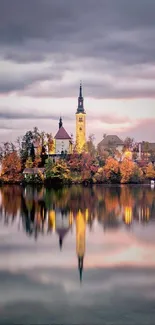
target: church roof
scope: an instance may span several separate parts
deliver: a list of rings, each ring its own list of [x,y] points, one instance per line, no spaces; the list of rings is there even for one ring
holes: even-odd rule
[[[107,135],[99,144],[99,145],[104,146],[115,146],[122,145],[124,144],[122,140],[116,135]]]
[[[70,141],[71,138],[66,131],[62,125],[62,128],[61,126],[55,136],[55,139],[58,139],[56,140],[61,139],[59,140],[63,139],[61,140],[65,139],[63,140],[69,139]]]

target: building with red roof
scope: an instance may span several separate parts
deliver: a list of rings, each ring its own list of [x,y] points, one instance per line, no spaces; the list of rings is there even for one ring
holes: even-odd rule
[[[59,125],[59,129],[54,138],[55,140],[55,154],[57,155],[65,153],[70,154],[72,151],[72,139],[70,135],[67,132],[63,126],[62,118],[60,116]]]

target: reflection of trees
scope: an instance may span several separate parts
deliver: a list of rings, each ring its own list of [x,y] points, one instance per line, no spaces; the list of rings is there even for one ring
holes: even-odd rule
[[[21,205],[21,200],[22,188],[19,186],[14,185],[10,186],[8,185],[2,186],[0,191],[1,197],[1,212],[3,215],[5,219],[5,222],[9,222],[9,220],[11,220],[13,221],[17,215],[18,211],[20,211]]]
[[[47,189],[43,187],[34,187],[28,186],[25,188],[18,186],[5,186],[0,189],[1,199],[1,219],[3,218],[5,223],[15,219],[19,215],[21,216],[23,226],[27,234],[37,237],[38,233],[51,232],[55,231],[57,213],[69,219],[70,226],[76,218],[79,209],[83,214],[86,210],[86,221],[90,231],[93,227],[93,223],[96,218],[103,228],[113,227],[117,227],[123,222],[130,224],[134,221],[147,222],[154,217],[155,207],[155,192],[148,187],[134,186],[124,186],[116,187],[97,185],[90,187],[84,187],[78,184],[77,186],[65,187],[57,189]]]

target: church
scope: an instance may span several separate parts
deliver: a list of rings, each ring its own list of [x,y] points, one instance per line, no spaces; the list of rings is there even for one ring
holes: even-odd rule
[[[75,147],[77,152],[81,154],[84,145],[86,141],[86,113],[84,109],[84,99],[82,93],[82,85],[80,82],[80,86],[78,100],[78,104],[76,112],[76,136]],[[54,145],[51,151],[49,151],[49,155],[54,155],[58,156],[62,154],[71,154],[73,151],[73,142],[72,138],[65,129],[63,125],[62,117],[60,117],[59,124],[59,128],[54,138]]]
[[[75,141],[73,144],[73,139],[71,135],[67,132],[63,124],[62,117],[60,117],[59,121],[58,130],[54,137],[54,139],[51,134],[47,134],[47,137],[45,145],[45,151],[53,160],[57,159],[62,155],[66,155],[72,154],[74,147],[76,151],[76,152],[80,154],[82,152],[84,144],[86,143],[86,113],[84,109],[84,99],[82,93],[82,85],[80,82],[80,84],[77,109],[75,114],[76,116],[76,134]],[[40,145],[39,141],[34,141],[33,145],[34,145],[35,154],[40,154]]]

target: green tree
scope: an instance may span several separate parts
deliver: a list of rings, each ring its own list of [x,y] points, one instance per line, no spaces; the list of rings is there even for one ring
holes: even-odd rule
[[[15,145],[11,142],[4,142],[0,148],[0,159],[1,159],[11,153],[15,151],[16,151],[16,149]]]
[[[49,159],[46,159],[45,164],[45,172],[46,178],[50,178],[52,174],[51,175],[53,167],[54,164],[51,158],[47,158]]]
[[[34,145],[32,142],[30,150],[30,156],[33,162],[34,162],[35,158],[35,152]]]
[[[32,130],[27,131],[23,137],[22,138],[18,138],[17,140],[20,150],[20,155],[22,162],[23,166],[30,155],[31,157],[34,162],[35,157],[34,146],[34,142],[36,142],[36,140],[39,144],[41,140],[39,139],[42,139],[42,135],[39,131],[37,127],[33,127],[35,128]]]
[[[49,157],[46,161],[45,166],[45,173],[47,182],[52,182],[53,184],[59,182],[64,183],[68,183],[70,180],[70,171],[67,165],[66,161],[60,159],[55,163],[54,164],[50,158]]]

